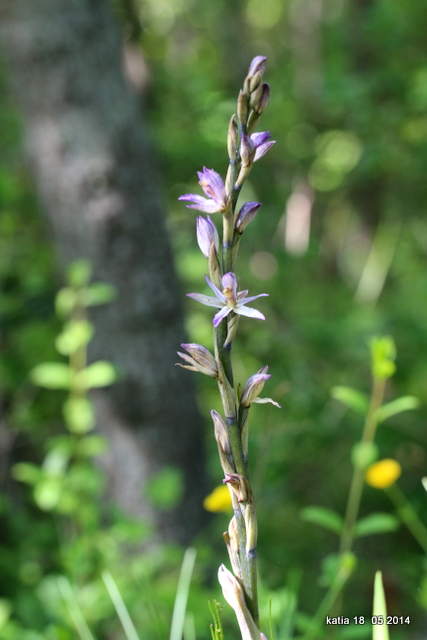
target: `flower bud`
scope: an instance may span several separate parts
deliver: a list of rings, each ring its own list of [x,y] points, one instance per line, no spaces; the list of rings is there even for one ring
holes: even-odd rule
[[[246,553],[247,557],[255,557],[257,548],[257,538],[258,532],[257,521],[254,506],[251,499],[246,506],[244,515],[246,532]]]
[[[241,577],[241,568],[239,552],[239,542],[238,538],[237,525],[235,516],[234,515],[229,524],[228,531],[223,533],[223,538],[226,544],[228,552],[232,566],[233,571],[236,577]]]
[[[185,365],[179,363],[175,363],[181,367],[193,371],[197,371],[214,378],[218,377],[218,371],[216,362],[214,357],[206,348],[201,345],[193,343],[188,344],[180,344],[190,355],[178,352],[178,355],[189,364]]]
[[[256,202],[248,202],[243,205],[238,214],[236,219],[235,226],[236,231],[240,234],[242,234],[247,225],[253,220],[261,204]]]
[[[209,215],[205,219],[202,215],[197,217],[196,227],[198,244],[200,249],[205,257],[209,259],[209,256],[211,247],[213,244],[217,253],[219,249],[219,235],[216,227]]]
[[[241,124],[246,125],[248,113],[248,100],[242,91],[240,91],[237,102],[237,116]]]
[[[264,72],[260,70],[255,73],[250,79],[249,86],[249,90],[251,94],[255,92],[261,84],[262,77],[263,73]]]
[[[238,147],[238,124],[236,120],[236,115],[233,115],[230,120],[227,139],[227,146],[229,158],[232,162],[235,160]]]
[[[242,396],[240,402],[243,407],[249,407],[251,403],[261,392],[267,379],[268,379],[272,376],[266,372],[269,370],[267,365],[261,369],[255,374],[249,377],[243,389]]]
[[[218,579],[223,591],[223,595],[228,604],[233,608],[240,628],[240,633],[242,640],[261,640],[261,634],[254,621],[245,602],[243,590],[240,582],[224,565],[220,565],[218,572]]]
[[[250,105],[256,112],[256,108],[262,96],[263,90],[263,85],[259,84],[250,97]]]
[[[256,74],[259,72],[263,73],[265,69],[267,57],[265,56],[256,56],[252,61],[249,68],[248,72],[247,77],[251,78]]]
[[[214,425],[214,433],[216,441],[220,445],[223,452],[228,455],[231,451],[230,441],[227,427],[221,415],[216,411],[212,409],[211,415]]]
[[[241,140],[240,153],[243,167],[250,167],[253,163],[257,147],[255,143],[251,140],[252,139],[243,132]]]
[[[253,106],[254,109],[259,116],[264,112],[268,105],[270,100],[270,86],[265,82],[262,86],[262,92],[257,104]]]

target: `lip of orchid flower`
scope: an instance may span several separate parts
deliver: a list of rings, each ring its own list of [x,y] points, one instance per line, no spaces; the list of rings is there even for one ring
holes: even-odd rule
[[[179,197],[178,200],[192,202],[194,203],[186,207],[202,211],[206,213],[214,213],[224,211],[227,205],[227,200],[224,182],[219,174],[212,169],[203,168],[203,172],[198,172],[199,183],[208,198],[195,194],[186,194]]]
[[[269,294],[264,293],[254,296],[246,297],[247,290],[237,292],[237,280],[233,272],[228,272],[222,278],[222,285],[223,289],[221,292],[206,275],[205,278],[208,285],[215,294],[215,297],[205,295],[196,293],[188,293],[187,296],[198,301],[207,306],[215,307],[221,309],[215,315],[213,319],[213,324],[215,328],[219,325],[222,320],[232,311],[239,315],[265,320],[265,316],[257,310],[246,306],[246,304],[260,297],[268,296]]]

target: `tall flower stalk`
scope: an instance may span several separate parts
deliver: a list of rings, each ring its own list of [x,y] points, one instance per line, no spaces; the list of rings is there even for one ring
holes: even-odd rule
[[[257,594],[257,525],[254,498],[249,479],[248,456],[248,416],[252,402],[270,402],[278,406],[272,399],[258,397],[269,376],[266,365],[235,390],[231,354],[240,316],[264,320],[264,315],[249,304],[268,293],[248,296],[248,290],[240,290],[235,268],[239,244],[245,228],[255,217],[261,204],[257,202],[247,202],[237,208],[240,191],[255,162],[263,156],[274,143],[268,132],[253,132],[269,101],[270,86],[262,81],[267,58],[258,55],[252,61],[237,100],[237,109],[230,121],[227,139],[229,165],[225,180],[215,171],[205,167],[198,173],[199,183],[205,195],[185,194],[178,199],[191,203],[187,207],[208,214],[222,216],[222,244],[217,228],[210,216],[198,216],[196,226],[199,248],[207,259],[209,276],[204,277],[213,295],[189,292],[189,297],[216,310],[213,319],[213,355],[206,347],[196,344],[182,344],[183,349],[188,353],[179,353],[185,363],[179,366],[216,378],[222,402],[223,416],[215,411],[211,412],[220,461],[225,475],[223,481],[229,488],[233,505],[234,514],[227,531],[223,535],[230,558],[232,573],[221,564],[218,576],[226,600],[235,611],[243,640],[258,640],[264,636],[260,633]]]

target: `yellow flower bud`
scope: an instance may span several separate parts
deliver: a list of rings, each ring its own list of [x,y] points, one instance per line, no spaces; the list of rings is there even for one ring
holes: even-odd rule
[[[388,488],[401,476],[401,466],[396,460],[388,458],[379,461],[369,466],[365,474],[365,480],[367,484],[375,488],[382,489]]]

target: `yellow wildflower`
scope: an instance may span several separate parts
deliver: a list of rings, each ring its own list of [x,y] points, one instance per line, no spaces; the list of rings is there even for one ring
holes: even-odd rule
[[[379,461],[369,466],[365,475],[365,481],[374,488],[383,489],[389,488],[400,476],[402,470],[400,464],[394,459],[387,458]]]
[[[204,500],[203,505],[206,510],[212,512],[226,512],[232,509],[232,503],[229,490],[227,486],[223,485],[216,487],[211,494],[208,495]]]

